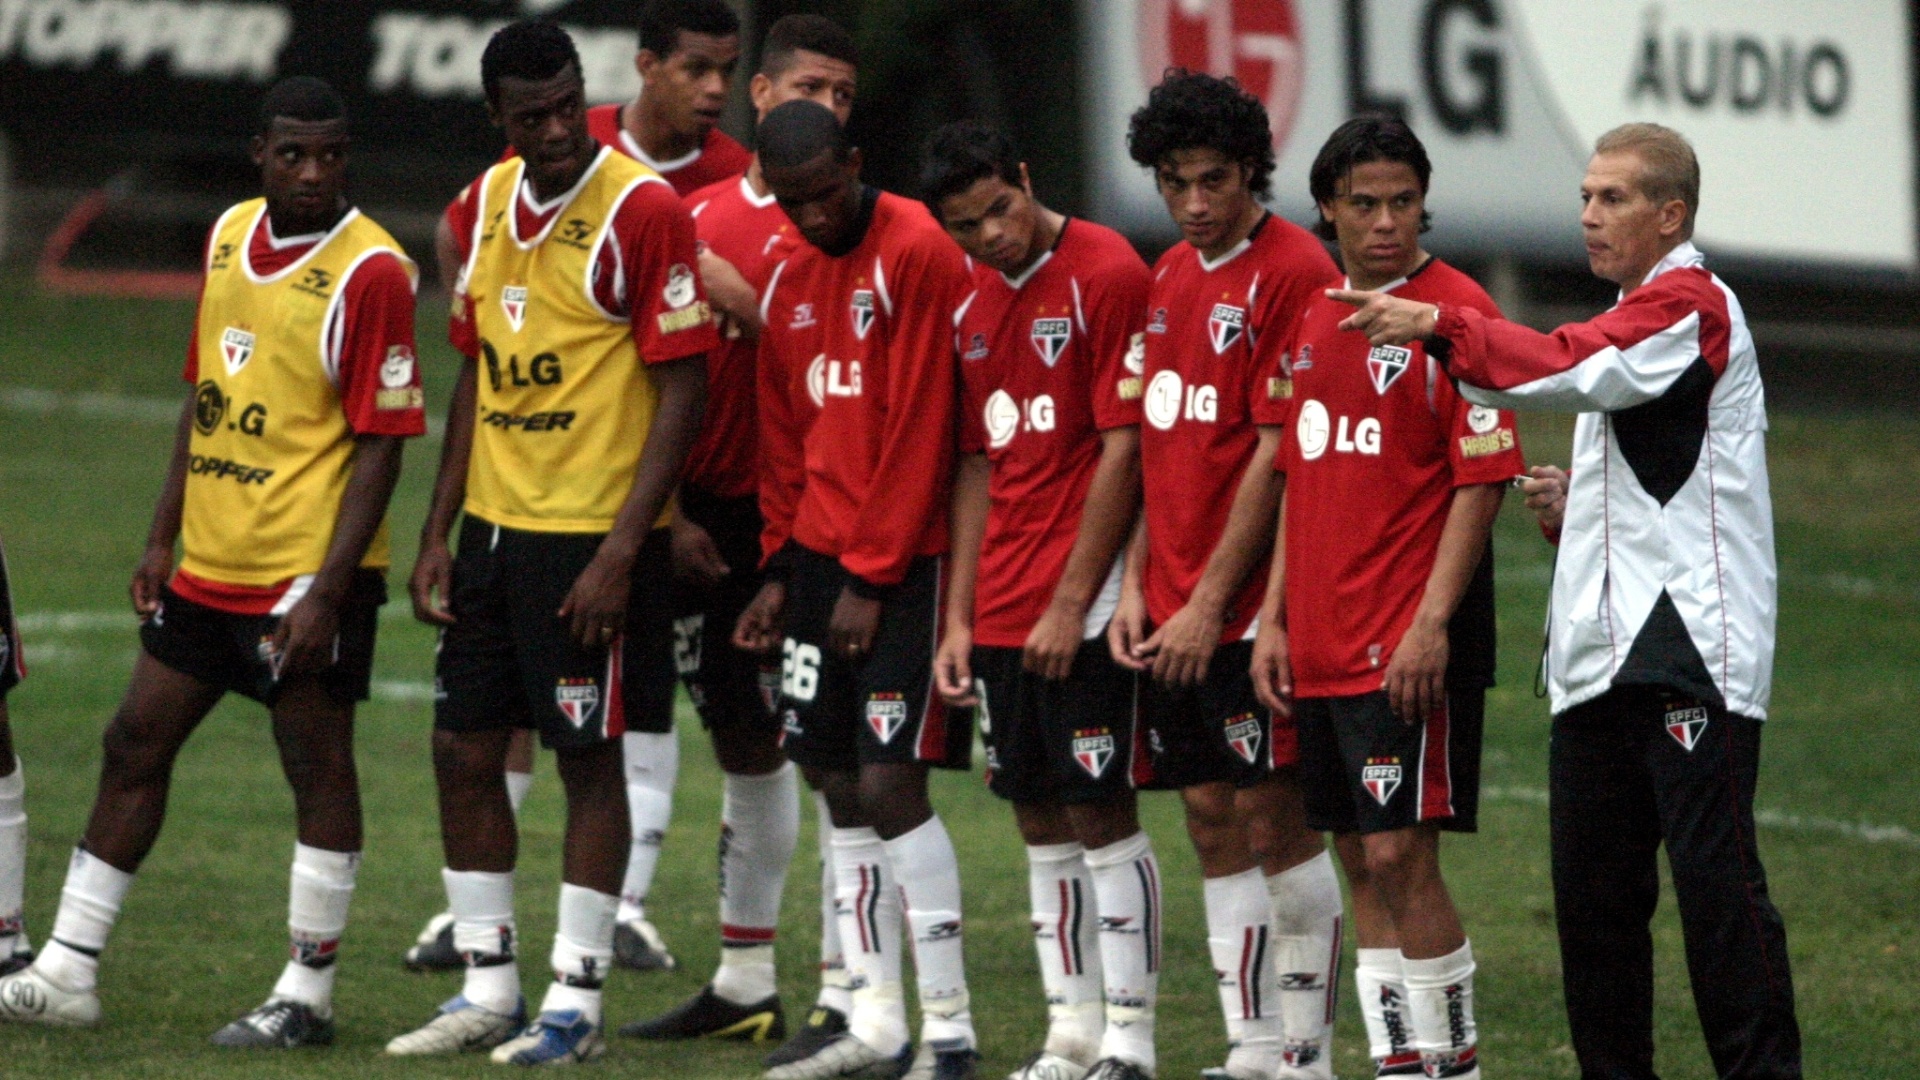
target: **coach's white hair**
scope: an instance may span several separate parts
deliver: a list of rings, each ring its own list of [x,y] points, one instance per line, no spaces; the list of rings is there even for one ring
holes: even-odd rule
[[[1681,238],[1691,239],[1699,201],[1700,169],[1697,157],[1691,144],[1675,130],[1655,123],[1638,122],[1620,125],[1600,136],[1594,147],[1594,155],[1625,152],[1635,153],[1641,159],[1640,188],[1645,197],[1660,204],[1675,200],[1683,201],[1686,209]]]

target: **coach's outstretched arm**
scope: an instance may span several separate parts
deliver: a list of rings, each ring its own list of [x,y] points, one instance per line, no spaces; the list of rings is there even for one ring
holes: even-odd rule
[[[1696,361],[1705,361],[1716,379],[1723,373],[1729,349],[1704,338],[1726,333],[1728,300],[1706,272],[1684,268],[1664,273],[1626,295],[1617,306],[1590,321],[1563,326],[1548,334],[1462,307],[1413,302],[1385,294],[1331,289],[1327,296],[1358,308],[1340,327],[1366,333],[1373,344],[1404,344],[1417,339],[1445,343],[1435,351],[1470,401],[1497,407],[1575,412],[1613,412],[1660,398]]]

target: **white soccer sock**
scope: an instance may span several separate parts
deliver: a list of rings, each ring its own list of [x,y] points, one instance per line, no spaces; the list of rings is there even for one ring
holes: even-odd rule
[[[1331,854],[1323,850],[1311,859],[1265,879],[1275,934],[1275,957],[1280,1011],[1285,1043],[1280,1077],[1284,1080],[1332,1080],[1332,1033],[1337,993],[1343,902]]]
[[[1094,887],[1101,928],[1099,939],[1107,1019],[1098,1058],[1117,1057],[1133,1062],[1151,1075],[1156,1070],[1155,1029],[1162,911],[1159,870],[1150,839],[1143,830],[1124,840],[1084,853]]]
[[[296,843],[292,866],[289,899],[290,958],[270,997],[304,1002],[322,1017],[331,1016],[331,997],[337,968],[338,946],[346,925],[360,854],[356,852],[336,852]]]
[[[596,1028],[602,1022],[602,986],[612,964],[614,926],[619,897],[565,882],[560,888],[557,927],[551,958],[555,981],[549,985],[540,1012],[580,1010]]]
[[[824,795],[815,791],[816,825],[820,866],[820,904],[821,908],[820,969],[821,984],[816,1001],[817,1006],[835,1009],[848,1016],[852,1009],[851,984],[840,936],[835,896],[837,885],[829,809]]]
[[[664,837],[671,819],[673,792],[678,770],[679,742],[673,733],[626,732],[623,737],[626,783],[632,826],[631,849],[618,905],[618,922],[646,919],[645,904],[656,870]]]
[[[38,957],[34,966],[58,985],[80,993],[96,988],[99,953],[103,950],[134,875],[114,868],[82,848],[74,849],[50,940]]]
[[[0,779],[0,960],[4,960],[25,944],[24,915],[23,909],[27,818],[24,807],[24,771],[16,756],[13,771]]]
[[[797,771],[789,762],[769,775],[725,774],[719,854],[719,869],[722,958],[712,984],[716,995],[735,1004],[751,1005],[776,993],[774,946],[786,873],[798,841],[799,806]]]
[[[937,814],[914,829],[884,843],[895,880],[899,883],[907,924],[911,931],[922,1020],[922,1041],[937,1048],[960,1045],[970,1048],[977,1045],[963,963],[961,897],[957,860],[949,835]]]
[[[1402,970],[1402,957],[1399,949],[1360,948],[1356,950],[1355,987],[1369,1043],[1369,1052],[1379,1068],[1420,1066],[1420,1056],[1414,1045],[1407,1010],[1407,993]]]
[[[1027,846],[1032,927],[1049,1019],[1045,1050],[1088,1067],[1099,1058],[1099,1043],[1105,1027],[1102,974],[1096,900],[1083,846],[1077,842]]]
[[[1470,942],[1464,942],[1460,948],[1442,957],[1426,959],[1401,958],[1415,1048],[1420,1052],[1427,1076],[1452,1080],[1478,1080],[1480,1073],[1477,1060],[1477,1029],[1472,1008],[1474,964]]]
[[[504,774],[511,809],[517,818],[533,783],[533,774],[529,772],[520,772],[509,769]]]
[[[512,1014],[520,1002],[520,985],[515,957],[514,881],[512,873],[442,870],[443,878],[454,923],[454,945],[466,961],[462,994],[472,1003],[497,1013]]]
[[[1209,949],[1216,972],[1230,1048],[1226,1066],[1235,1073],[1265,1077],[1277,1076],[1283,1053],[1282,1027],[1277,1008],[1277,989],[1271,955],[1270,905],[1262,871],[1256,867],[1238,874],[1204,880],[1204,890]]]
[[[832,833],[834,867],[836,874],[836,907],[850,992],[849,1027],[853,1034],[882,1054],[893,1055],[909,1042],[901,968],[901,900],[884,844],[872,828],[833,828]]]

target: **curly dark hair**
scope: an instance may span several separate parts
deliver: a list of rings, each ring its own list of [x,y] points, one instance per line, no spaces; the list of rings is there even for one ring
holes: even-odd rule
[[[1423,197],[1428,192],[1432,168],[1424,145],[1405,122],[1389,115],[1369,114],[1348,120],[1331,134],[1319,152],[1310,169],[1309,188],[1316,205],[1336,199],[1341,182],[1358,166],[1379,161],[1405,163],[1415,174]],[[1325,219],[1317,210],[1313,231],[1324,240],[1337,240],[1334,224]],[[1431,229],[1431,214],[1422,210],[1421,232]]]
[[[1153,171],[1170,162],[1174,152],[1191,149],[1211,149],[1249,168],[1249,189],[1262,200],[1271,194],[1271,179],[1276,163],[1268,115],[1262,103],[1231,77],[1222,78],[1172,67],[1150,93],[1147,104],[1131,115],[1127,139],[1130,156],[1139,164]]]

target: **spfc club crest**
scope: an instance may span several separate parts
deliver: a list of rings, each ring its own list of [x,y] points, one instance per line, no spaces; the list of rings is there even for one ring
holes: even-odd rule
[[[562,679],[556,684],[555,695],[556,707],[576,729],[582,729],[592,719],[600,704],[600,689],[597,681],[589,679],[582,680]]]
[[[854,331],[858,339],[864,340],[875,319],[875,295],[872,290],[860,289],[853,292],[851,303],[851,312]]]
[[[881,743],[888,744],[904,724],[907,718],[907,706],[905,700],[898,695],[877,695],[868,699],[866,710],[866,718],[870,728]]]
[[[222,333],[221,346],[225,367],[229,376],[236,375],[249,361],[254,353],[256,338],[254,333],[234,327],[227,327]]]
[[[1396,759],[1390,764],[1369,764],[1363,767],[1362,780],[1363,787],[1381,806],[1385,807],[1402,782],[1402,767]]]
[[[1263,733],[1259,721],[1251,715],[1246,715],[1226,725],[1225,733],[1228,744],[1247,764],[1254,764],[1258,759]]]
[[[1214,306],[1208,323],[1213,347],[1217,355],[1223,353],[1243,336],[1245,328],[1246,309],[1222,303]]]
[[[1667,731],[1686,751],[1691,752],[1708,723],[1708,713],[1705,707],[1697,706],[1671,710],[1665,714],[1665,726]]]
[[[1100,735],[1076,737],[1073,742],[1073,756],[1077,764],[1093,778],[1100,779],[1114,756],[1114,740],[1111,734]]]
[[[525,286],[504,286],[501,293],[501,302],[503,310],[513,330],[517,332],[522,328],[527,301],[528,291]]]
[[[1383,395],[1408,367],[1412,357],[1411,349],[1402,346],[1380,345],[1372,347],[1367,360],[1368,372],[1377,393]]]
[[[1032,325],[1031,338],[1036,350],[1047,367],[1055,367],[1069,340],[1071,331],[1069,319],[1062,317],[1036,319]]]

